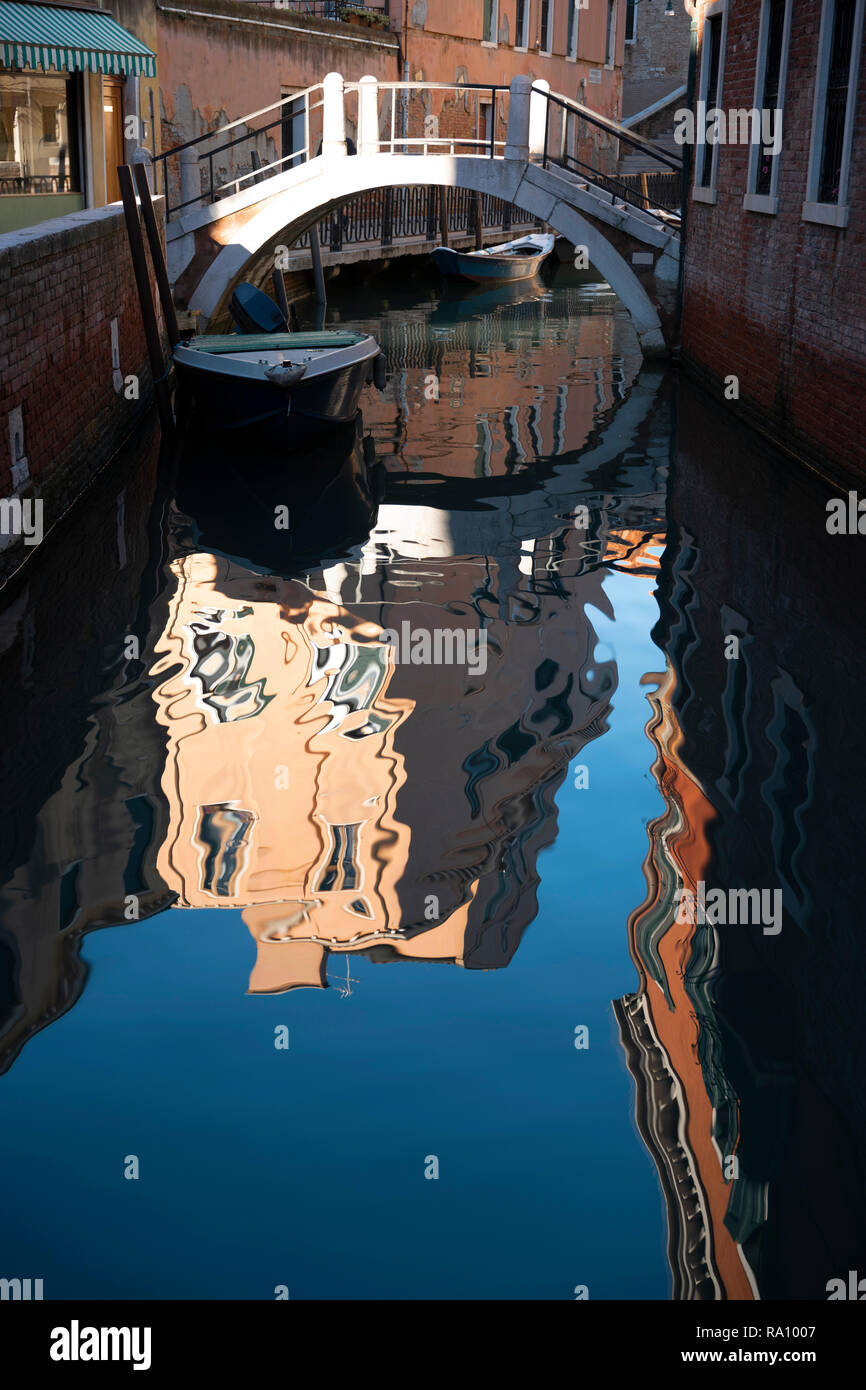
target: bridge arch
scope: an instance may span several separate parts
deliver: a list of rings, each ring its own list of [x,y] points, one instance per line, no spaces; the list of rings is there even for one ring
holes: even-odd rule
[[[265,198],[233,210],[222,203],[214,206],[221,214],[216,225],[197,228],[196,243],[203,231],[221,244],[191,295],[189,305],[208,321],[226,309],[234,288],[248,266],[270,244],[290,244],[333,209],[356,194],[378,187],[415,185],[455,187],[494,195],[541,219],[576,245],[586,246],[588,257],[628,309],[645,356],[657,356],[668,351],[658,293],[652,297],[621,251],[593,217],[566,201],[565,181],[549,170],[522,163],[515,169],[512,161],[448,155],[411,156],[379,155],[331,159],[320,156],[297,170],[269,181],[286,187],[272,187]],[[675,288],[677,264],[667,247],[655,259],[655,280],[667,273],[666,285]],[[651,253],[653,248],[641,244],[641,251]],[[246,202],[243,196],[224,203]]]
[[[356,86],[360,96],[358,154],[347,154],[343,78],[334,72],[323,80],[324,134],[320,154],[183,215],[167,228],[169,259],[179,296],[207,322],[226,310],[235,285],[270,246],[293,243],[324,216],[358,194],[384,187],[418,186],[459,188],[492,195],[536,217],[585,250],[629,311],[645,356],[666,355],[674,344],[680,248],[678,230],[668,219],[616,196],[604,181],[548,162],[546,132],[551,102],[571,107],[594,120],[593,112],[548,92],[525,76],[513,80],[504,154],[458,154],[427,148],[411,154],[397,150],[393,136],[388,150],[379,138],[376,78],[364,78]],[[625,139],[634,143],[634,136],[608,122]]]

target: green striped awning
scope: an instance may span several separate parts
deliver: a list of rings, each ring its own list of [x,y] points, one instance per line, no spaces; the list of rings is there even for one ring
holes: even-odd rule
[[[136,74],[151,77],[156,76],[156,58],[152,51],[104,13],[0,0],[0,65],[9,68],[100,72],[108,74]]]

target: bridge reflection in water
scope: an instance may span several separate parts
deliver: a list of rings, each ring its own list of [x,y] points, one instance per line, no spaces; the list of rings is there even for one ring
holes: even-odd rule
[[[836,552],[815,523],[824,502],[808,480],[790,482],[720,415],[711,418],[685,385],[642,371],[622,318],[586,313],[601,301],[569,287],[567,316],[549,298],[440,308],[396,302],[368,315],[392,360],[388,391],[368,404],[364,428],[375,443],[376,475],[356,433],[288,486],[284,465],[189,450],[175,479],[140,456],[123,489],[100,493],[76,545],[79,585],[64,583],[72,557],[60,548],[3,616],[1,673],[16,728],[45,730],[38,755],[25,735],[4,748],[0,1056],[7,1068],[30,1037],[75,1004],[87,977],[79,952],[85,932],[176,907],[238,910],[254,941],[249,992],[265,995],[338,980],[350,959],[453,962],[476,971],[508,966],[538,908],[541,852],[553,844],[569,768],[615,718],[619,665],[597,634],[614,613],[605,584],[617,571],[658,590],[658,670],[646,673],[648,754],[663,806],[648,828],[647,895],[626,926],[639,985],[613,1005],[628,1066],[635,1079],[637,1124],[657,1166],[666,1205],[675,1298],[822,1297],[826,1280],[855,1267],[864,1246],[864,1044],[855,1024],[864,987],[851,876],[864,733],[844,715],[863,683],[862,604],[850,552]],[[677,924],[675,892],[699,883],[784,888],[783,932]],[[415,630],[484,634],[487,666],[403,664],[380,638],[407,619]],[[734,495],[743,457],[751,459],[749,517]],[[723,636],[741,635],[741,660],[725,661]],[[289,535],[273,528],[275,504],[291,509]],[[844,606],[827,593],[825,575],[831,558]],[[151,506],[150,534],[128,522]]]

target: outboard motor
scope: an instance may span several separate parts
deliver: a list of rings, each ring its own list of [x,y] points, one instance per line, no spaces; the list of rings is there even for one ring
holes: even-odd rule
[[[232,297],[230,305],[231,314],[241,333],[252,334],[286,332],[288,327],[286,319],[279,307],[269,296],[249,282],[242,282],[236,289]]]

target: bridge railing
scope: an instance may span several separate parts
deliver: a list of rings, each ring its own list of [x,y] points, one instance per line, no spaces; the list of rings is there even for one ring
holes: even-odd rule
[[[563,168],[611,194],[611,202],[622,201],[655,215],[662,214],[667,222],[679,212],[681,196],[682,161],[668,151],[609,118],[569,98],[550,92],[535,83],[532,95],[537,102],[539,93],[544,99],[544,136],[540,162],[546,168],[553,164]],[[609,156],[615,157],[616,143],[620,141],[639,151],[660,167],[649,172],[652,183],[646,178],[635,183],[600,167],[598,156],[588,160],[579,153],[586,143],[581,138],[581,124],[603,132],[609,143]]]
[[[384,82],[365,77],[358,85],[364,148],[381,153],[478,155],[494,157],[503,155],[506,147],[510,88],[498,84],[411,82]]]
[[[154,156],[154,165],[161,167],[161,181],[167,219],[186,208],[216,201],[275,174],[291,169],[321,152],[324,116],[324,84],[320,82],[216,129],[182,143]],[[276,112],[274,118],[259,126],[250,127],[249,123]],[[221,140],[231,132],[237,132],[228,139]]]
[[[196,204],[212,204],[318,156],[442,154],[524,160],[562,167],[618,199],[672,223],[670,189],[660,202],[646,180],[638,187],[615,176],[620,141],[645,154],[667,174],[681,177],[682,163],[673,154],[598,112],[550,90],[546,82],[519,75],[509,86],[471,83],[381,82],[371,75],[347,84],[339,73],[330,73],[319,83],[159,154],[167,218]]]

